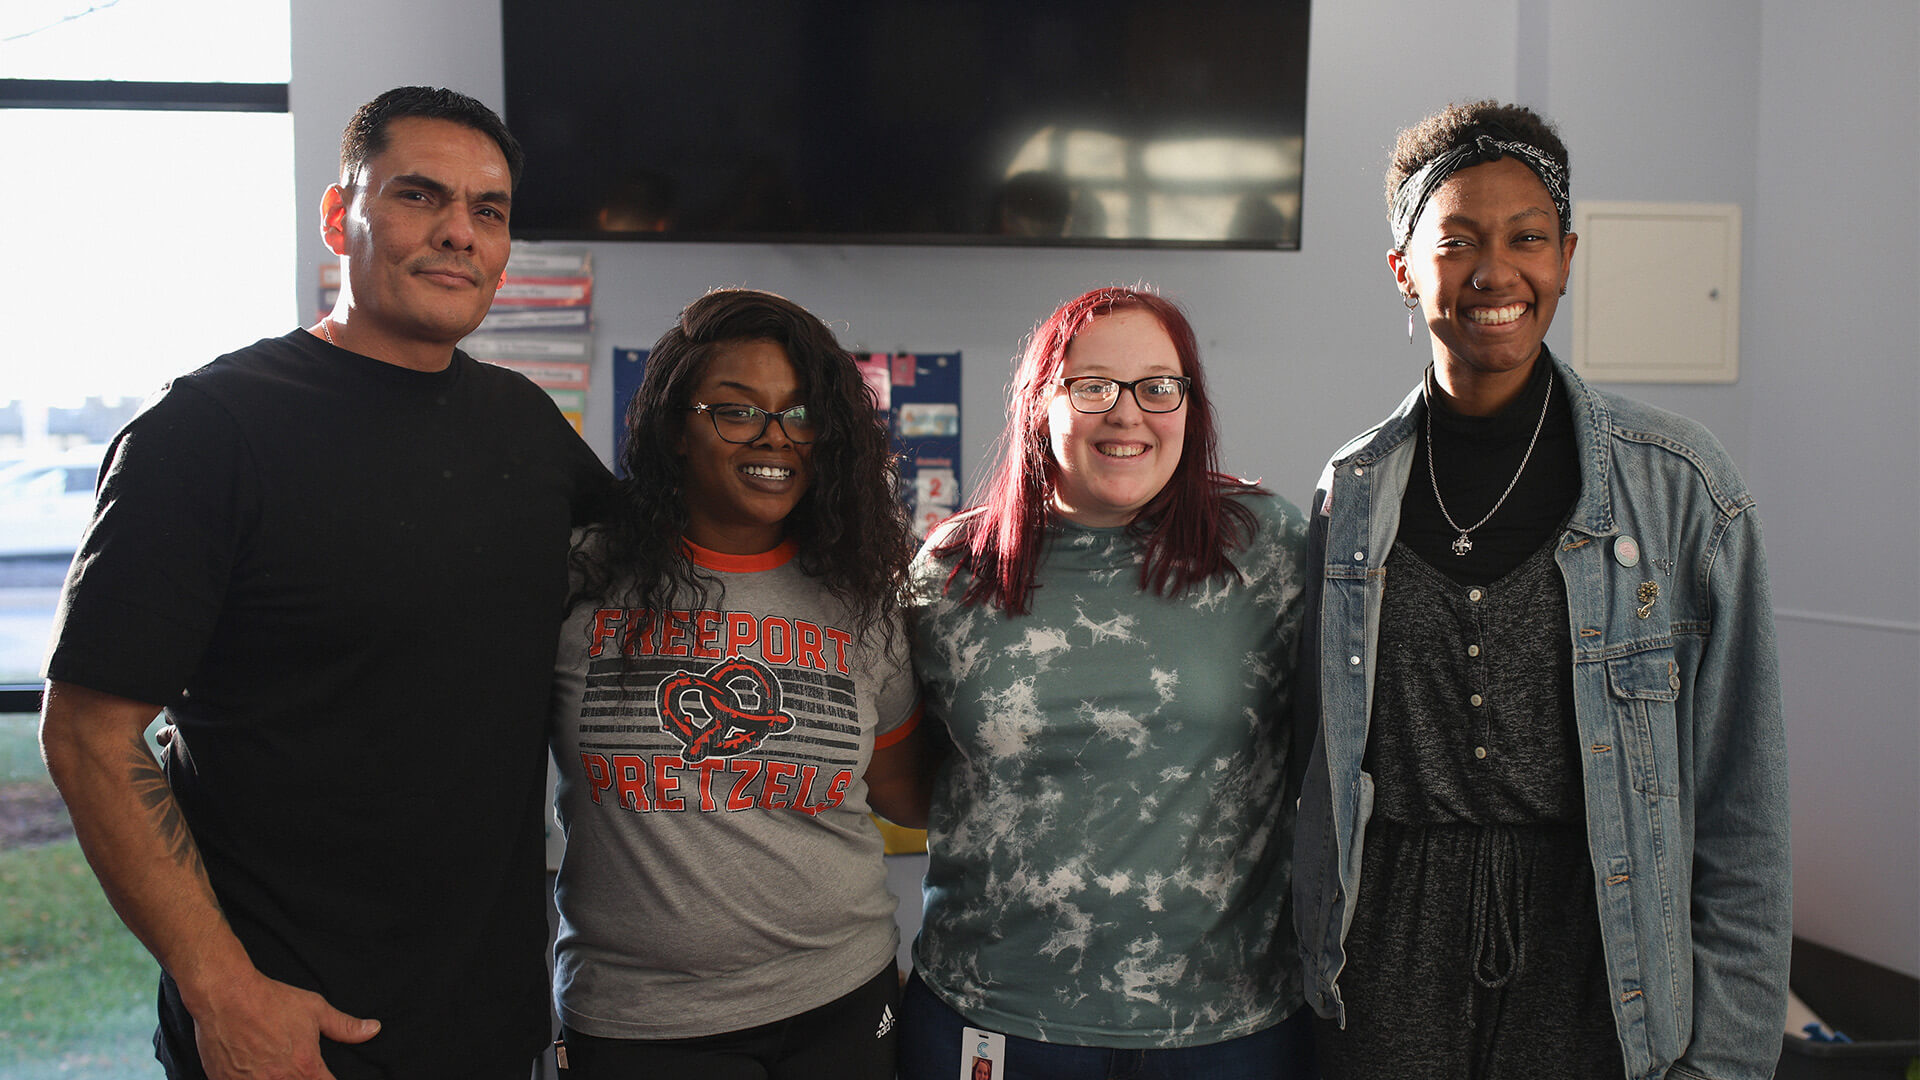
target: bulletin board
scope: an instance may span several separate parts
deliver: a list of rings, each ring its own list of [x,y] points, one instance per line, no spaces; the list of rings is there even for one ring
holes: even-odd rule
[[[886,418],[898,460],[902,498],[917,536],[924,537],[931,528],[959,510],[961,486],[960,457],[960,425],[961,355],[957,353],[878,353],[855,357]]]
[[[960,467],[960,429],[961,353],[901,353],[854,354],[864,380],[873,391],[899,456],[900,496],[919,536],[959,509],[962,478]],[[642,381],[648,349],[613,349],[615,405],[612,420],[617,462],[624,455],[626,407]]]

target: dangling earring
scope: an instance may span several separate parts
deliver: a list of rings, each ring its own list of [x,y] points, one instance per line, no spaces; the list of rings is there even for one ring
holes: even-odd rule
[[[1408,311],[1408,340],[1410,344],[1414,343],[1415,314],[1419,307],[1419,300],[1417,295],[1410,293],[1403,294],[1403,302]]]

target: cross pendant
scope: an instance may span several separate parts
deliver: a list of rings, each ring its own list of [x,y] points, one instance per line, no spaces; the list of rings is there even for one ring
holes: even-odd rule
[[[1466,533],[1462,532],[1458,538],[1452,543],[1451,548],[1455,556],[1466,556],[1471,550],[1473,545]]]

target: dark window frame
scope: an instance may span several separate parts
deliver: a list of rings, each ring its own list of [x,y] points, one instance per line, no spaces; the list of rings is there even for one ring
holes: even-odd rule
[[[100,80],[8,79],[0,79],[0,108],[255,112],[288,112],[289,85],[281,83],[155,82]]]

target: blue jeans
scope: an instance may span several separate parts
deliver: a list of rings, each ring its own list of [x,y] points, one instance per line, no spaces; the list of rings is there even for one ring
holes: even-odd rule
[[[1055,1044],[1006,1035],[1006,1080],[1310,1080],[1314,1079],[1311,1012],[1303,1008],[1277,1025],[1244,1037],[1216,1044],[1166,1049],[1123,1049]],[[959,1073],[962,1028],[972,1025],[926,988],[915,972],[909,979],[904,992],[899,1051],[899,1080],[953,1080]]]

